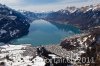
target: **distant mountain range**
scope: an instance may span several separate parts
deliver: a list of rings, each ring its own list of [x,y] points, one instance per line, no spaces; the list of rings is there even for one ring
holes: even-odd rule
[[[50,13],[46,13],[44,12],[40,13],[30,12],[32,11],[27,11],[19,10],[19,12],[23,14],[25,16],[30,19],[30,23],[31,22],[38,19],[43,19],[47,18]]]
[[[6,43],[13,39],[21,37],[27,34],[28,32],[29,26],[30,26],[28,22],[29,22],[29,19],[19,12],[14,10],[10,8],[5,5],[0,4],[0,42],[2,42]]]
[[[73,7],[67,7],[64,9],[54,12],[52,11],[53,12],[44,13],[40,13],[28,12],[30,11],[23,12],[24,15],[28,17],[33,19],[34,20],[39,19],[43,19],[51,22],[55,22],[63,24],[71,24],[76,26],[83,30],[89,28],[94,27],[100,25],[100,5],[99,4],[97,5],[92,5],[79,8]]]

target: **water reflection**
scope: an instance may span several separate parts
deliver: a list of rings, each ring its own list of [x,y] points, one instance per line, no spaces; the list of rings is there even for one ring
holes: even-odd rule
[[[59,42],[66,37],[76,34],[80,32],[79,29],[73,26],[69,25],[58,24],[53,22],[52,23],[44,20],[36,20],[32,22],[29,30],[29,34],[28,35],[18,39],[15,41],[12,42],[15,44],[23,44],[23,43],[27,44],[31,44],[35,46],[40,45],[55,44],[61,43]]]

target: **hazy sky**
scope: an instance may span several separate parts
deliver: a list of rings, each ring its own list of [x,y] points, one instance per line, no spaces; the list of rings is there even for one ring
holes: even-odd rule
[[[2,4],[5,4],[10,7],[17,10],[19,9],[33,11],[49,11],[54,10],[55,11],[61,9],[63,9],[68,6],[77,6],[78,7],[86,5],[95,4],[100,3],[100,0],[0,0],[1,5]]]

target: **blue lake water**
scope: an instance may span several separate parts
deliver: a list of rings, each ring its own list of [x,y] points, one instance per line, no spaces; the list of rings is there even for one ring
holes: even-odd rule
[[[42,45],[55,44],[59,44],[61,41],[62,40],[66,37],[72,36],[72,35],[80,33],[80,30],[77,28],[71,25],[67,25],[59,24],[54,22],[50,22],[43,20],[36,20],[32,22],[29,29],[29,34],[28,35],[18,39],[12,42],[15,44],[32,44],[33,46]]]

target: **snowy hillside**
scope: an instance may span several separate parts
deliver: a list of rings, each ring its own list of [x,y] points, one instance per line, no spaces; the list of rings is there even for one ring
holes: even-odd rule
[[[21,37],[22,36],[27,34],[28,33],[29,23],[27,22],[29,22],[28,18],[25,17],[25,16],[18,12],[10,8],[5,5],[0,4],[0,42],[5,42],[3,43],[9,42],[9,41],[14,39],[17,38]]]

